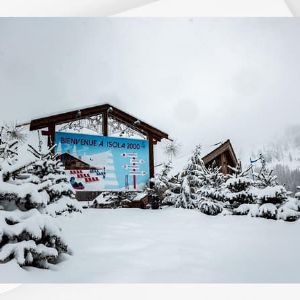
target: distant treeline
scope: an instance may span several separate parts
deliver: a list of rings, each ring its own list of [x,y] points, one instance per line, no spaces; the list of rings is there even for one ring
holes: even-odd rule
[[[277,175],[278,179],[278,182],[285,185],[287,190],[288,190],[294,193],[297,189],[297,186],[300,186],[300,170],[298,169],[294,170],[290,170],[288,166],[280,165],[279,164],[274,167],[274,174]]]

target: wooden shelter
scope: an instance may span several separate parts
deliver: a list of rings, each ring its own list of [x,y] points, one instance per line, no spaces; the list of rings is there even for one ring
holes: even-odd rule
[[[218,147],[206,155],[202,158],[204,163],[206,167],[209,167],[214,161],[217,165],[217,166],[221,167],[221,171],[224,175],[231,174],[232,170],[227,166],[236,167],[237,167],[239,163],[232,146],[230,140],[228,139],[227,141],[223,143]]]
[[[32,120],[30,123],[30,130],[42,130],[42,134],[48,136],[48,146],[53,146],[55,139],[55,133],[58,125],[75,122],[82,119],[92,118],[93,117],[98,116],[98,123],[101,127],[103,136],[109,136],[109,129],[110,120],[116,121],[137,132],[144,136],[149,142],[149,162],[150,178],[154,178],[154,145],[158,142],[165,138],[169,140],[168,134],[115,107],[109,104],[103,104],[95,106],[71,111],[48,116]]]

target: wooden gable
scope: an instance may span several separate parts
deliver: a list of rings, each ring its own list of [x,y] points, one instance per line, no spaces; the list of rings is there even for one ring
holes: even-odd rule
[[[227,166],[236,167],[237,167],[239,163],[232,146],[230,141],[228,138],[228,140],[215,149],[211,152],[206,155],[202,158],[205,165],[207,167],[211,165],[214,161],[217,165],[217,166],[221,167],[221,172],[226,175],[232,173],[232,170]]]

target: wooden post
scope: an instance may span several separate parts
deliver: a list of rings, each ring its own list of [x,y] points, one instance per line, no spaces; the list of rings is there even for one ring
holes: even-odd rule
[[[153,137],[150,135],[148,135],[149,145],[149,165],[150,179],[153,178],[154,178],[154,148]]]
[[[154,182],[151,181],[152,178],[154,178],[154,141],[152,135],[149,134],[148,136],[149,144],[149,170],[150,180],[149,187],[151,190],[154,186]],[[150,195],[148,195],[148,200],[150,204],[152,209],[159,209],[160,205],[158,200],[157,197],[153,197],[150,192]]]
[[[48,147],[52,147],[55,143],[55,123],[50,123],[48,126]]]
[[[105,111],[102,115],[102,132],[103,136],[108,136],[108,113],[106,112]]]

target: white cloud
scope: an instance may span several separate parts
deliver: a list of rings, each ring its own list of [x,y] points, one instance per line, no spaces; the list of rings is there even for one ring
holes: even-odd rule
[[[28,120],[33,117],[72,108],[105,102],[110,102],[165,131],[182,143],[185,151],[190,149],[197,143],[209,144],[231,138],[238,151],[260,143],[267,142],[289,125],[298,124],[300,87],[300,25],[300,20],[294,19],[112,19],[55,19],[0,19],[0,116],[2,120]]]

